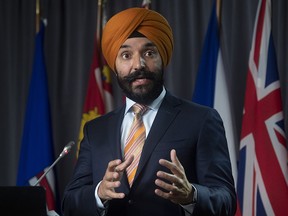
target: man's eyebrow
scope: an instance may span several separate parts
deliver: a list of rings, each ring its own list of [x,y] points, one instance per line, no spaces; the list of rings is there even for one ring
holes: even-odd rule
[[[132,46],[128,45],[124,45],[126,44],[122,45],[121,44],[120,49],[123,48],[128,48]]]
[[[154,43],[150,42],[146,43],[144,46],[145,48],[150,47],[156,47],[156,45]],[[130,48],[132,46],[124,44],[120,46],[120,49],[126,48]]]
[[[156,47],[156,45],[154,43],[150,42],[148,43],[147,43],[143,46],[146,47]]]

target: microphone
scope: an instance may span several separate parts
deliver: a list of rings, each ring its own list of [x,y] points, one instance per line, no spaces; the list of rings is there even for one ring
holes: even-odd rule
[[[37,186],[39,183],[47,174],[58,162],[61,159],[69,153],[75,143],[74,141],[70,141],[63,149],[59,156],[58,157],[50,167],[49,165],[49,167],[41,176],[36,182],[33,186]]]

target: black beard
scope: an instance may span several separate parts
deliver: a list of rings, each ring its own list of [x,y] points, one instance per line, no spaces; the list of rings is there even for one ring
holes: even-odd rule
[[[148,105],[149,104],[159,96],[162,91],[163,87],[164,80],[163,77],[163,72],[164,71],[160,70],[156,72],[153,72],[145,70],[141,69],[143,70],[138,70],[126,76],[122,77],[117,76],[118,83],[126,97],[127,97],[136,102],[137,103]],[[132,88],[132,82],[141,78],[150,79],[152,82],[148,84],[139,86],[137,88],[133,89]]]

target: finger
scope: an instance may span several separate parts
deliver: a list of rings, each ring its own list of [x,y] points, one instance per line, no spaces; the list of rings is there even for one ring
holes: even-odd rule
[[[132,154],[131,156],[127,158],[124,162],[118,165],[117,166],[115,169],[116,172],[124,172],[127,167],[131,165],[132,161],[134,160],[134,156]]]
[[[107,199],[121,199],[125,197],[125,194],[123,193],[117,193],[114,191],[109,190],[108,192],[107,190],[107,197],[110,197]]]
[[[165,199],[169,200],[174,203],[178,203],[177,198],[178,197],[174,195],[173,192],[169,191],[171,192],[167,192],[169,193],[163,191],[159,189],[155,189],[154,193],[160,197],[164,198]]]
[[[171,192],[175,192],[176,194],[178,191],[178,187],[177,189],[176,185],[167,183],[168,182],[163,181],[159,179],[156,179],[155,182],[156,185],[162,189],[166,190],[169,194],[170,190]]]
[[[107,170],[111,172],[113,172],[116,166],[119,166],[117,165],[121,164],[121,160],[119,159],[115,159],[117,160],[110,161],[108,164]]]
[[[175,148],[174,150],[173,148],[170,153],[170,155],[172,163],[176,164],[176,166],[182,167],[182,166],[179,160],[178,159],[176,152]]]
[[[169,181],[167,182],[171,182],[172,185],[173,183],[177,185],[180,183],[178,182],[180,182],[178,177],[172,174],[161,171],[158,171],[156,175],[160,178],[166,180],[166,182]]]
[[[170,153],[170,155],[172,163],[173,163],[179,168],[180,168],[181,171],[184,171],[184,169],[182,165],[177,156],[176,151],[177,150],[172,149]]]
[[[181,177],[182,175],[182,171],[180,166],[179,168],[176,164],[164,159],[160,159],[159,162],[159,164],[167,168],[175,175]]]
[[[99,197],[102,199],[107,200],[109,200],[115,198],[122,198],[123,196],[123,194],[118,194],[115,192],[115,188],[120,186],[120,181],[112,182],[103,180],[100,184],[97,192]]]
[[[115,159],[117,160],[110,161],[108,164],[105,174],[103,178],[103,180],[109,181],[113,181],[115,177],[114,174],[115,176],[114,172],[115,174],[115,167],[117,167],[117,165],[121,164],[121,160],[119,159]]]
[[[112,179],[111,180],[112,182],[119,181],[120,181],[120,180],[122,176],[122,172],[116,171],[116,167],[115,170],[112,174]]]
[[[103,182],[104,186],[104,189],[109,190],[114,190],[114,188],[116,188],[120,187],[121,183],[121,182],[117,180],[118,181],[105,181]]]
[[[169,193],[163,192],[163,191],[159,189],[155,189],[155,194],[165,199],[169,199],[170,197]]]
[[[108,200],[115,199],[120,199],[125,197],[125,194],[123,193],[119,193],[115,192],[114,188],[118,187],[120,184],[119,180],[118,182],[107,182],[102,184],[106,184],[102,187],[100,186],[98,190],[98,195],[101,199]]]

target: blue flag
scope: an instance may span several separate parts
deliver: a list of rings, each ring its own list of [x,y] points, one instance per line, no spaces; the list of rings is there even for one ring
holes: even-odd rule
[[[216,5],[214,1],[214,3],[210,19],[204,43],[204,47],[203,47],[201,59],[198,72],[193,95],[192,100],[197,103],[208,106],[213,107],[214,103],[215,79],[216,81],[216,70],[218,55],[219,48],[219,44],[218,25],[216,13]]]
[[[52,132],[48,88],[45,65],[43,49],[44,34],[45,28],[44,23],[42,23],[39,31],[36,36],[34,58],[34,63],[31,78],[27,103],[22,138],[21,149],[18,169],[17,184],[19,186],[33,185],[44,172],[45,168],[49,167],[53,162],[54,158],[53,153]],[[55,192],[55,187],[51,182],[54,184],[53,180],[49,180],[47,175],[47,179],[43,179],[40,183],[41,186],[45,187],[46,191],[47,204],[50,199],[48,194],[53,194],[53,189]],[[50,177],[54,178],[52,170]],[[54,209],[55,202],[50,208]]]
[[[192,101],[204,105],[214,108],[218,111],[222,119],[224,124],[230,157],[234,179],[235,181],[237,178],[237,171],[236,158],[237,153],[235,136],[236,132],[234,116],[231,109],[227,84],[226,78],[225,76],[223,63],[222,54],[220,46],[220,40],[218,27],[218,23],[216,11],[216,1],[214,1],[210,19],[207,30],[205,39],[200,63],[194,90]]]

